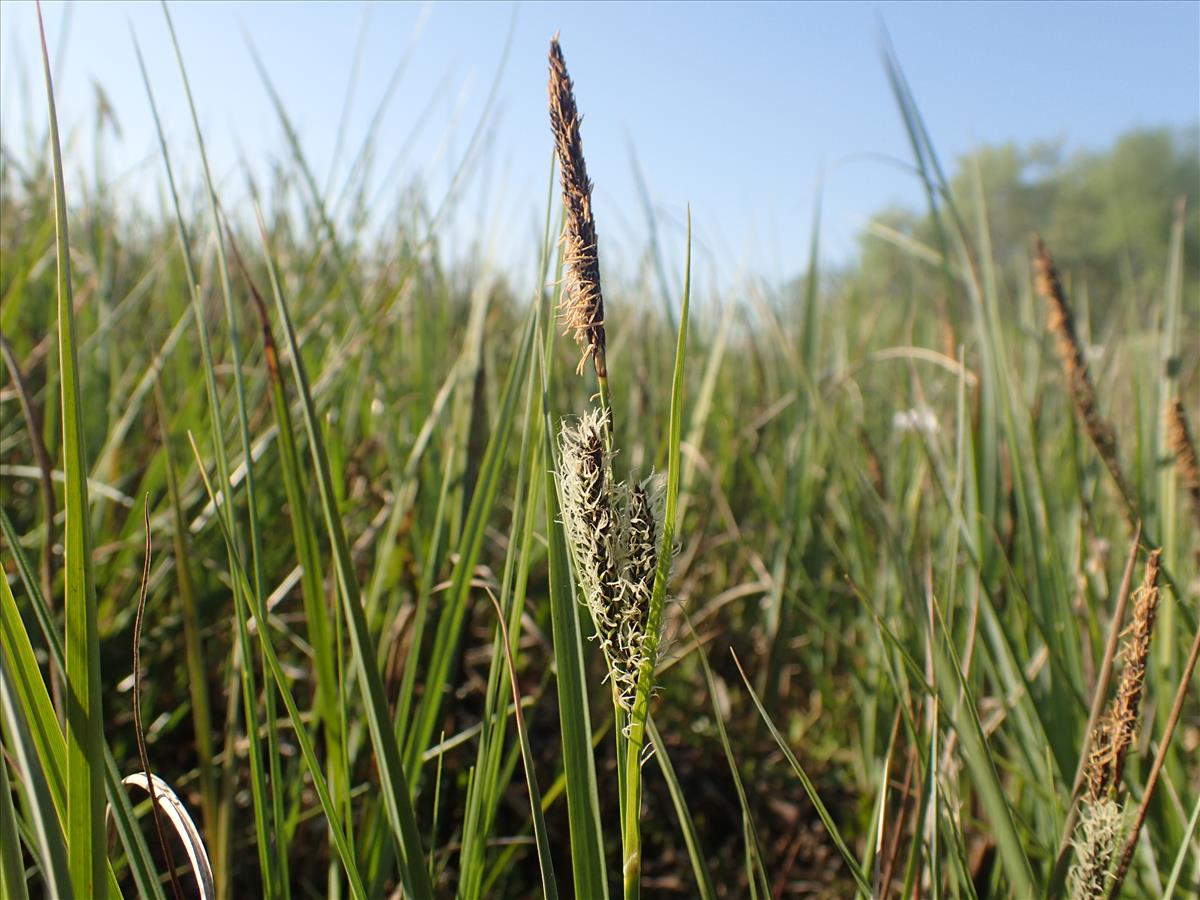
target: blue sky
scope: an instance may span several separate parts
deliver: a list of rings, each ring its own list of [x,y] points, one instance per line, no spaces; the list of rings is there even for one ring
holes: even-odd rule
[[[262,173],[266,159],[286,154],[284,138],[243,36],[252,39],[296,124],[318,178],[345,171],[406,47],[412,55],[379,132],[376,206],[383,220],[406,186],[418,185],[434,208],[441,202],[494,90],[494,106],[450,228],[447,254],[463,254],[472,239],[487,235],[486,253],[505,266],[533,265],[551,149],[545,98],[547,42],[558,30],[584,117],[583,132],[606,267],[631,266],[645,245],[646,223],[631,162],[633,148],[654,206],[668,259],[679,259],[685,206],[691,203],[701,259],[725,278],[745,271],[773,279],[791,277],[804,268],[816,184],[824,171],[823,256],[847,260],[864,219],[887,204],[920,205],[919,185],[874,155],[908,159],[907,143],[879,57],[880,21],[886,25],[942,158],[949,164],[981,143],[1061,139],[1069,149],[1099,149],[1133,126],[1190,125],[1200,117],[1200,3],[1019,3],[659,4],[623,3],[172,3],[171,8],[224,202],[235,209],[245,197],[238,156]],[[107,91],[123,131],[104,146],[114,179],[157,204],[162,179],[149,112],[129,35],[132,27],[145,53],[173,152],[189,178],[198,178],[197,159],[161,9],[146,2],[77,2],[67,17],[65,3],[44,5],[52,54],[61,47],[56,74],[60,116],[80,165],[90,165],[95,80]],[[44,121],[33,5],[25,0],[5,0],[0,5],[0,111],[4,142],[21,153],[27,145],[29,114]],[[347,137],[335,161],[336,135],[345,116]],[[357,86],[347,109],[347,88],[357,59]],[[511,24],[512,41],[506,63],[500,63]]]

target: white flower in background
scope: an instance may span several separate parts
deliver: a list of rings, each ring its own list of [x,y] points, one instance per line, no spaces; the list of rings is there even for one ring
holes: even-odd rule
[[[934,411],[925,405],[917,408],[894,412],[892,420],[893,430],[898,433],[917,432],[929,435],[936,435],[940,430],[940,426]]]

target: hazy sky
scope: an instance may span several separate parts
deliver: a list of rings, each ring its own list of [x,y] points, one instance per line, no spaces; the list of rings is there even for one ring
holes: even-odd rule
[[[1196,3],[1013,3],[666,4],[570,3],[171,3],[171,9],[224,200],[235,208],[246,196],[237,158],[243,153],[261,173],[265,159],[286,155],[284,135],[248,49],[247,37],[256,46],[322,183],[331,171],[341,121],[347,122],[335,174],[345,172],[407,47],[410,59],[385,114],[375,151],[378,217],[395,208],[401,187],[419,185],[433,208],[442,200],[494,90],[494,105],[450,235],[461,254],[468,238],[486,234],[498,259],[532,265],[544,202],[551,144],[546,106],[546,47],[555,30],[560,34],[580,108],[604,259],[627,265],[644,244],[646,222],[630,160],[635,152],[671,259],[679,260],[684,206],[691,203],[702,255],[728,277],[743,268],[770,277],[791,277],[804,267],[815,187],[825,170],[822,240],[826,257],[845,260],[864,219],[888,203],[920,204],[920,189],[910,176],[874,157],[880,154],[908,161],[908,144],[880,61],[880,23],[885,24],[945,164],[983,143],[1062,139],[1068,148],[1102,148],[1132,126],[1191,125],[1200,115],[1200,6]],[[188,177],[195,180],[197,158],[162,12],[156,3],[133,2],[50,4],[44,6],[63,128],[73,134],[77,164],[90,166],[96,82],[107,92],[123,132],[106,140],[105,153],[115,178],[157,202],[162,170],[129,30],[142,45],[173,151]],[[7,0],[0,5],[0,97],[4,143],[22,154],[28,146],[30,108],[40,129],[44,119],[33,5]],[[511,25],[511,47],[500,68]]]

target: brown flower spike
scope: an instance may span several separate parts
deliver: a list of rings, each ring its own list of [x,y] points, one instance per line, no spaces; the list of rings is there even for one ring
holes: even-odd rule
[[[573,87],[557,37],[551,40],[549,55],[549,108],[561,178],[561,186],[566,213],[563,235],[566,282],[560,308],[563,322],[584,350],[576,373],[581,374],[588,358],[592,359],[599,379],[606,379],[604,308],[599,272],[596,231],[591,204],[592,185],[588,178],[580,134],[580,120],[573,92]]]
[[[1159,599],[1158,588],[1160,549],[1149,554],[1142,584],[1135,594],[1133,618],[1122,648],[1124,667],[1116,694],[1105,716],[1097,726],[1087,769],[1088,788],[1083,803],[1075,845],[1078,857],[1069,877],[1072,900],[1107,897],[1112,883],[1112,863],[1125,829],[1122,813],[1121,786],[1125,758],[1135,740],[1151,638]]]
[[[1039,236],[1035,241],[1035,284],[1037,292],[1048,302],[1048,327],[1056,335],[1057,347],[1067,381],[1069,393],[1088,435],[1109,472],[1125,504],[1127,514],[1131,521],[1137,518],[1137,505],[1133,494],[1119,466],[1115,431],[1099,410],[1095,389],[1088,371],[1084,354],[1076,333],[1073,314],[1060,280],[1054,260]]]
[[[1169,403],[1166,411],[1167,433],[1168,441],[1175,458],[1177,470],[1191,501],[1192,508],[1198,527],[1200,527],[1200,464],[1197,460],[1197,452],[1191,436],[1185,416],[1183,404],[1176,400]]]
[[[1138,714],[1143,688],[1149,647],[1159,599],[1158,585],[1160,550],[1154,550],[1149,555],[1142,584],[1135,595],[1133,619],[1122,650],[1124,666],[1118,690],[1092,754],[1089,775],[1089,796],[1094,799],[1102,797],[1109,787],[1118,788],[1121,781],[1125,758],[1136,737]]]

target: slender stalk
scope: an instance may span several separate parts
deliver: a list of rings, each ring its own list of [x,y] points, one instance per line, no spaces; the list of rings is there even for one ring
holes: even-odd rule
[[[135,738],[139,760],[146,780],[146,787],[149,794],[153,822],[176,900],[182,900],[183,893],[177,874],[171,847],[164,829],[153,775],[146,746],[141,704],[143,669],[141,658],[141,640],[149,583],[152,552],[149,495],[145,499],[143,513],[144,541],[144,558],[134,626],[133,649],[133,672],[134,680],[133,709]]]

